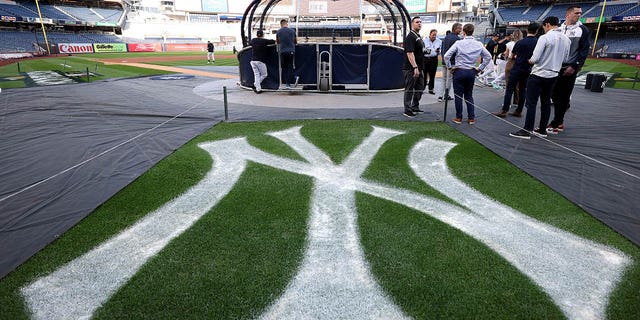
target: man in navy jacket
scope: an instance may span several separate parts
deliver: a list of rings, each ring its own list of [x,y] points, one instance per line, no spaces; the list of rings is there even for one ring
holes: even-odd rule
[[[567,110],[569,109],[570,97],[576,81],[577,74],[584,64],[589,52],[589,31],[579,20],[582,14],[581,6],[574,5],[568,8],[566,12],[565,22],[561,25],[561,32],[568,37],[571,41],[570,51],[568,60],[563,65],[558,76],[552,97],[554,105],[554,118],[547,129],[547,133],[554,134],[564,130],[564,117]]]

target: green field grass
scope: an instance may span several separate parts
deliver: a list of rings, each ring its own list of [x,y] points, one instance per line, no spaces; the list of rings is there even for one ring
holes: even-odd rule
[[[303,135],[327,154],[336,163],[340,163],[371,131],[371,125],[406,131],[384,144],[362,176],[366,179],[454,202],[461,199],[447,199],[416,177],[407,164],[408,151],[416,143],[426,137],[454,142],[458,144],[447,156],[447,164],[457,177],[479,191],[540,221],[568,231],[581,237],[620,249],[634,260],[613,294],[607,312],[609,319],[638,319],[640,312],[640,249],[546,186],[445,124],[384,121],[284,121],[252,123],[222,123],[183,146],[110,199],[84,220],[0,282],[0,319],[24,319],[28,317],[18,290],[36,277],[45,275],[101,243],[197,183],[212,167],[212,158],[196,145],[201,142],[246,136],[250,144],[270,153],[293,159],[302,159],[291,147],[265,133],[301,125]],[[300,264],[305,246],[310,195],[313,185],[311,178],[251,163],[231,192],[214,208],[152,259],[93,315],[99,319],[244,319],[258,317],[282,292]],[[417,319],[560,319],[564,316],[544,292],[494,251],[460,231],[418,211],[358,192],[357,201],[359,236],[373,274],[384,290],[407,315]]]
[[[615,74],[614,79],[609,81],[607,85],[614,88],[627,89],[640,89],[640,80],[639,76],[640,72],[640,61],[634,66],[613,61],[594,59],[588,59],[582,70],[584,72],[594,71],[595,72],[609,72]],[[637,82],[634,84],[633,78]]]
[[[83,76],[76,78],[77,82],[87,82],[86,73],[87,67],[92,74],[89,81],[96,81],[114,78],[126,78],[165,74],[169,74],[173,72],[111,64],[106,65],[93,59],[149,57],[193,56],[192,60],[153,62],[152,64],[171,66],[189,66],[206,65],[206,57],[200,52],[183,52],[149,53],[142,53],[99,53],[47,58],[21,61],[18,68],[18,62],[0,67],[0,88],[21,88],[35,85],[25,76],[25,72],[38,71],[73,72],[83,73]],[[238,66],[237,58],[218,58],[215,65]],[[231,52],[223,51],[216,53],[220,55],[231,54]]]

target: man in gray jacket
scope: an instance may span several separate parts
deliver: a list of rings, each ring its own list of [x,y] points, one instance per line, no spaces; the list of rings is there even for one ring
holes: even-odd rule
[[[582,25],[579,20],[582,14],[580,6],[575,5],[569,7],[566,12],[565,22],[561,25],[560,30],[571,40],[571,46],[568,59],[561,68],[556,83],[552,97],[554,105],[554,118],[547,129],[547,133],[554,134],[564,130],[564,116],[569,107],[570,99],[575,83],[577,75],[584,63],[589,53],[589,32],[586,26]]]
[[[530,139],[531,133],[541,137],[547,137],[546,128],[550,117],[551,99],[551,95],[559,72],[564,62],[568,59],[571,42],[568,37],[564,35],[559,27],[559,18],[552,16],[548,16],[543,22],[543,26],[545,34],[540,37],[536,45],[532,56],[528,61],[533,65],[531,74],[527,82],[526,99],[526,104],[527,110],[524,128],[516,132],[510,133],[510,136],[523,139]],[[540,97],[541,111],[540,124],[538,129],[534,130],[537,102]]]

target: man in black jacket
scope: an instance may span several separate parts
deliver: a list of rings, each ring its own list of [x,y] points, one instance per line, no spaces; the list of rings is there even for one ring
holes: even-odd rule
[[[424,64],[423,59],[424,42],[419,34],[421,27],[421,22],[420,17],[413,17],[411,21],[411,32],[405,37],[403,45],[406,57],[403,69],[405,83],[404,100],[404,115],[410,118],[415,117],[415,113],[423,111],[419,109],[419,103],[425,88],[425,81],[422,69]]]
[[[264,34],[262,30],[258,30],[255,38],[251,39],[250,44],[252,48],[252,59],[250,63],[254,73],[254,86],[253,90],[258,94],[262,92],[261,84],[268,75],[267,67],[265,63],[267,58],[270,53],[268,45],[274,45],[276,40],[265,39]]]
[[[442,49],[440,51],[442,58],[442,68],[443,86],[442,95],[438,97],[438,101],[442,102],[445,99],[452,100],[451,94],[449,92],[449,97],[445,95],[448,88],[451,93],[451,88],[452,76],[449,69],[448,69],[444,60],[444,55],[455,42],[461,39],[460,34],[462,31],[462,23],[454,23],[452,26],[451,32],[447,34],[443,41],[442,45]],[[451,59],[451,65],[455,64],[455,54]]]
[[[214,45],[209,40],[207,43],[207,63],[215,63],[214,50]]]

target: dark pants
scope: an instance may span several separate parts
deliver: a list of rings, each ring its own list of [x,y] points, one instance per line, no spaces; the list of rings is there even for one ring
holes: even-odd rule
[[[475,70],[469,69],[457,69],[453,75],[453,86],[455,97],[456,118],[462,118],[462,108],[463,98],[466,102],[468,119],[475,119],[475,109],[473,95],[473,91],[476,73]]]
[[[525,70],[516,69],[512,69],[509,74],[509,78],[507,80],[507,86],[505,92],[503,103],[502,111],[507,112],[510,108],[512,96],[517,89],[520,93],[518,96],[517,107],[515,112],[522,112],[526,100],[526,88],[527,82],[530,72]]]
[[[530,75],[527,82],[526,97],[526,104],[527,110],[524,129],[530,131],[534,129],[537,102],[540,98],[541,110],[540,123],[539,127],[543,130],[546,129],[550,116],[551,102],[551,97],[556,79],[556,77],[552,78],[544,78],[534,75]]]
[[[552,97],[554,105],[554,118],[550,125],[555,128],[564,123],[564,117],[568,108],[569,110],[570,99],[575,83],[577,75],[577,70],[573,75],[569,76],[564,76],[563,74],[566,68],[567,67],[563,67],[560,71],[555,86]]]
[[[424,75],[421,70],[420,75],[416,78],[413,77],[414,71],[412,70],[403,70],[405,83],[404,100],[404,110],[405,112],[419,109],[419,103],[423,93],[425,86]]]
[[[289,85],[295,81],[293,81],[294,73],[294,60],[295,54],[292,52],[287,52],[283,53],[280,53],[280,61],[282,72],[282,84]]]
[[[424,60],[424,66],[425,80],[428,76],[428,84],[427,86],[429,91],[433,91],[434,89],[436,72],[438,67],[438,58],[436,57],[425,57]]]

